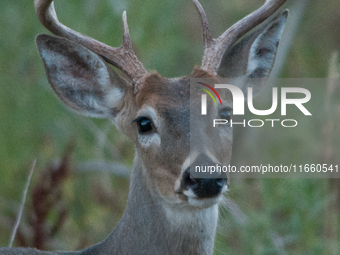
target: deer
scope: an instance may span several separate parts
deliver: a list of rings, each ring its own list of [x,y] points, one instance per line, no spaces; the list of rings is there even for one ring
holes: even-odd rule
[[[218,206],[229,186],[228,178],[195,178],[189,173],[192,166],[198,163],[227,165],[231,161],[232,141],[232,127],[226,125],[224,132],[214,132],[214,137],[220,141],[218,149],[209,148],[209,143],[192,158],[190,147],[189,91],[191,78],[260,78],[261,82],[252,83],[253,88],[262,87],[269,75],[274,64],[277,50],[288,15],[288,10],[278,11],[287,0],[268,0],[258,9],[234,24],[216,39],[212,37],[206,13],[198,0],[192,0],[199,15],[203,31],[204,52],[201,67],[195,67],[192,73],[185,77],[173,78],[165,78],[154,71],[148,72],[133,51],[125,10],[122,17],[123,42],[120,47],[114,48],[71,29],[59,22],[52,0],[34,0],[35,10],[40,22],[54,35],[40,34],[36,37],[36,45],[44,66],[48,81],[56,95],[69,109],[85,116],[108,119],[135,143],[135,156],[131,175],[128,199],[124,215],[111,233],[104,241],[80,251],[68,252],[50,252],[29,248],[0,248],[0,254],[75,254],[88,255],[111,254],[127,255],[136,254],[186,254],[209,255],[213,254],[215,236],[218,220]],[[232,108],[222,108],[217,105],[208,118],[232,115]],[[232,104],[230,95],[226,93],[223,98],[227,105]],[[198,131],[203,137],[206,129],[202,128]],[[122,72],[114,71],[111,65]]]

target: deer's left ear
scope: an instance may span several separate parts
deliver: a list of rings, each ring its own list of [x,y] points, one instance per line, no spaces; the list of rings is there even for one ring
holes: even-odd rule
[[[224,55],[219,68],[218,73],[219,76],[227,78],[265,78],[260,82],[256,82],[253,85],[255,94],[259,92],[265,83],[266,78],[268,78],[273,67],[279,42],[288,16],[288,10],[286,10],[275,18],[265,26],[255,31],[238,42],[229,50]]]

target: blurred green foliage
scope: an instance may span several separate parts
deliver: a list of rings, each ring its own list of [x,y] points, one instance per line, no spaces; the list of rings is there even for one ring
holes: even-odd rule
[[[120,162],[131,166],[134,152],[132,143],[106,121],[77,116],[61,105],[50,89],[34,43],[35,36],[39,33],[47,33],[36,17],[32,1],[22,0],[2,0],[0,4],[0,163],[0,246],[6,246],[32,160],[38,158],[35,176],[53,161],[59,159],[71,138],[77,143],[73,158],[74,163],[95,159]],[[224,224],[216,241],[216,254],[322,254],[339,254],[336,245],[339,241],[339,219],[334,220],[336,235],[325,235],[329,205],[337,203],[329,189],[334,186],[329,180],[311,179],[239,179],[231,181],[230,196],[248,217],[248,224],[241,224],[229,213],[222,210]],[[162,76],[173,77],[187,75],[200,63],[203,52],[200,22],[191,1],[160,1],[155,0],[139,1],[133,0],[71,1],[61,0],[56,2],[56,10],[61,21],[76,30],[113,46],[121,45],[121,13],[127,9],[130,31],[135,50],[148,70],[157,70]],[[72,178],[65,184],[64,195],[69,209],[67,222],[56,240],[50,244],[50,249],[74,250],[100,241],[111,231],[122,215],[126,201],[129,181],[104,173],[73,173]],[[340,48],[340,8],[338,0],[328,0],[320,1],[310,0],[304,12],[304,16],[293,41],[280,77],[309,78],[327,77],[331,53]],[[251,139],[245,139],[238,133],[235,138],[235,161],[240,162],[251,153],[251,158],[273,158],[283,155],[297,158],[303,155],[322,155],[322,124],[327,116],[316,116],[317,122],[296,133],[277,138],[273,137],[267,132],[253,131]],[[213,34],[216,38],[229,26],[257,8],[263,1],[255,0],[201,0],[209,18]],[[320,88],[321,108],[326,89]],[[301,152],[297,142],[308,144],[301,147],[310,149]],[[265,139],[266,143],[259,150],[256,145]],[[28,227],[24,216],[22,228]],[[295,2],[288,1],[287,8]]]

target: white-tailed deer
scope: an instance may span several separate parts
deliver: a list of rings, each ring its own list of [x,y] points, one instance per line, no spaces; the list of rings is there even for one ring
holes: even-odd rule
[[[149,73],[138,59],[132,48],[125,11],[123,15],[123,45],[115,49],[74,31],[59,22],[56,15],[52,0],[34,0],[35,9],[40,22],[55,35],[37,35],[36,42],[49,82],[59,99],[76,112],[91,117],[108,118],[135,143],[135,157],[132,174],[128,201],[124,215],[111,234],[102,242],[84,250],[75,252],[45,252],[27,248],[0,248],[0,254],[111,254],[124,255],[145,254],[149,255],[160,254],[212,254],[218,217],[218,206],[228,185],[226,178],[199,179],[191,178],[189,171],[194,162],[189,161],[190,148],[189,87],[191,78],[210,78],[229,77],[264,78],[268,77],[273,66],[278,45],[288,14],[287,9],[268,20],[287,0],[267,0],[262,7],[244,18],[227,30],[217,39],[212,39],[206,14],[198,0],[192,0],[199,13],[203,29],[204,53],[201,67],[194,70],[189,76],[170,79],[162,77],[155,72]],[[219,151],[224,153],[207,153],[196,158],[208,163],[229,165],[232,145],[232,128],[227,126],[228,132],[216,132],[221,143]],[[126,80],[113,71],[109,64],[114,66],[126,74],[131,80]],[[215,114],[225,116],[230,115],[230,109],[218,108]]]

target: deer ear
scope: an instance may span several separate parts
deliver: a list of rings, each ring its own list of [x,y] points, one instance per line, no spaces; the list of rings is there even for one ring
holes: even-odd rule
[[[288,15],[288,10],[286,10],[266,25],[242,39],[237,43],[224,55],[219,68],[218,73],[219,76],[227,78],[263,78],[256,81],[254,79],[254,84],[247,84],[247,87],[252,86],[254,93],[258,93],[266,82],[266,80],[269,76],[275,61],[276,54],[279,43]]]
[[[57,96],[62,101],[71,109],[83,115],[101,118],[107,118],[114,117],[121,105],[126,86],[129,85],[125,80],[117,75],[99,56],[82,46],[68,40],[60,37],[42,34],[37,36],[36,43],[39,53],[43,61],[45,69],[49,82]]]

